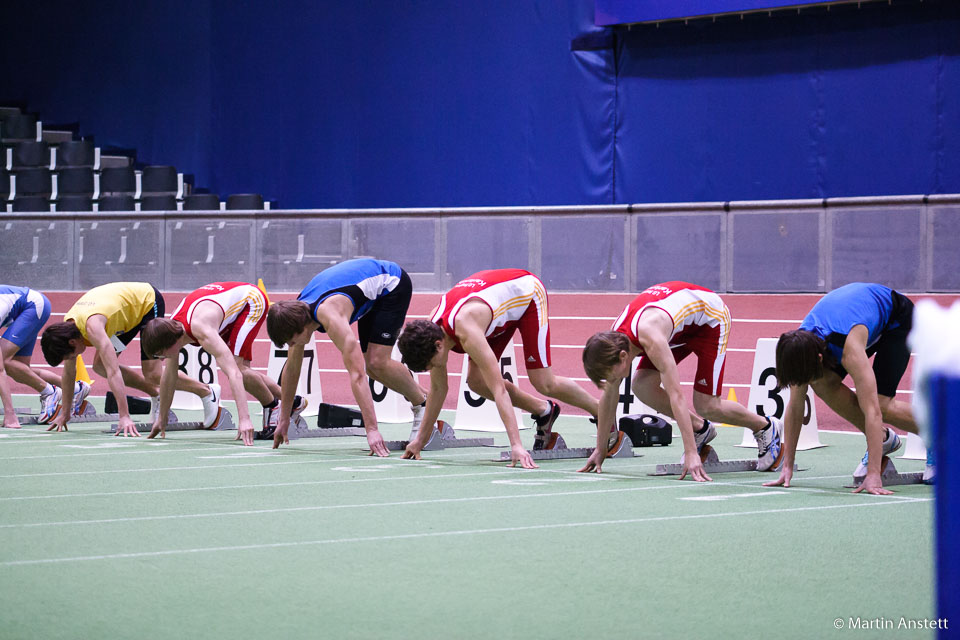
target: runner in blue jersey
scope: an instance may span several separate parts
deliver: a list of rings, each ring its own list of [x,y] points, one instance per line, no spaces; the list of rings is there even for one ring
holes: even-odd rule
[[[350,378],[351,389],[361,411],[371,451],[381,457],[389,455],[378,429],[372,396],[367,379],[367,375],[406,397],[414,409],[414,430],[418,429],[426,397],[406,367],[391,358],[391,352],[405,319],[412,295],[412,285],[408,274],[394,262],[365,258],[345,261],[321,272],[313,278],[294,301],[282,301],[271,305],[267,315],[267,331],[272,342],[279,347],[289,345],[288,357],[283,376],[279,409],[272,407],[271,421],[266,421],[261,437],[270,437],[270,428],[274,428],[274,448],[287,441],[287,429],[302,365],[303,352],[314,331],[325,332],[340,351]],[[357,336],[349,327],[357,322]]]
[[[895,400],[898,385],[908,365],[910,352],[906,342],[912,323],[913,303],[900,293],[879,284],[851,283],[829,293],[816,304],[803,321],[799,329],[785,333],[779,339],[776,352],[776,374],[780,387],[789,387],[791,395],[785,413],[784,458],[780,478],[767,486],[790,485],[808,385],[836,413],[866,434],[867,451],[854,475],[864,479],[855,492],[866,491],[875,494],[892,493],[881,485],[881,459],[901,447],[900,437],[883,423],[916,434],[917,426],[909,403]],[[842,383],[849,372],[856,391]],[[872,368],[869,359],[872,355],[874,359]]]
[[[61,399],[59,376],[45,369],[31,369],[30,364],[38,333],[51,314],[51,305],[48,299],[40,292],[24,287],[0,285],[0,328],[4,329],[0,344],[0,393],[4,410],[3,427],[19,428],[19,422],[15,413],[7,380],[7,374],[16,381],[32,388],[40,394],[41,415],[39,420],[44,423],[52,418]]]

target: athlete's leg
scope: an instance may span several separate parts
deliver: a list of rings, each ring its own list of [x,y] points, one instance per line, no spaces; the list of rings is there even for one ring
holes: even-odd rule
[[[47,371],[35,371],[30,368],[30,356],[20,356],[16,355],[22,348],[5,338],[0,338],[0,349],[8,376],[17,382],[27,385],[39,393],[45,389],[48,381],[59,387],[59,377]]]
[[[392,359],[392,345],[377,344],[371,342],[367,346],[364,356],[368,375],[388,388],[401,394],[413,405],[420,405],[425,401],[426,396],[423,390],[417,383],[408,369],[401,363]]]
[[[546,413],[550,407],[549,403],[530,394],[520,389],[518,385],[507,380],[503,380],[513,405],[536,416]],[[467,386],[475,393],[489,400],[493,400],[493,395],[483,380],[478,369],[471,360],[468,364]]]
[[[661,386],[661,380],[659,372],[653,369],[638,369],[634,374],[632,386],[633,391],[638,400],[658,412],[669,417],[674,418],[668,395]],[[699,430],[703,428],[704,420],[694,412],[690,412],[690,417],[694,430]]]
[[[245,390],[257,399],[264,406],[271,404],[274,400],[280,398],[281,392],[279,385],[274,381],[260,372],[255,370],[250,366],[251,362],[241,356],[235,356],[236,363],[241,373]]]
[[[541,394],[580,408],[597,418],[598,412],[598,401],[573,380],[565,377],[554,375],[551,367],[528,369],[527,373],[532,386]]]
[[[125,365],[118,365],[124,385],[131,388],[141,391],[153,397],[157,396],[159,392],[157,384],[149,381],[144,374],[155,375],[158,384],[160,375],[156,374],[146,366],[142,366],[143,375],[135,369]],[[95,372],[102,377],[106,377],[106,371],[100,356],[99,351],[94,359],[92,367]],[[161,366],[159,361],[145,361],[141,364],[154,363],[157,367]]]
[[[718,396],[708,395],[695,390],[693,394],[693,403],[696,412],[708,420],[748,428],[755,432],[767,428],[767,419],[750,411],[739,403],[722,399]]]
[[[817,396],[821,398],[830,408],[842,418],[863,432],[865,428],[865,420],[856,393],[844,384],[839,376],[834,371],[826,371],[823,377],[811,384]],[[917,433],[917,426],[907,405],[892,398],[878,395],[883,421],[896,427],[912,433]]]

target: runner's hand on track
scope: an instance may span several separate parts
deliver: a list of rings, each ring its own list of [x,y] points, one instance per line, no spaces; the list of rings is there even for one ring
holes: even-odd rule
[[[507,466],[514,467],[519,462],[524,469],[534,469],[539,468],[533,460],[529,452],[521,445],[516,445],[511,448],[511,463]]]
[[[379,457],[389,457],[389,452],[383,440],[382,436],[378,430],[371,430],[366,435],[370,449],[370,456],[375,455]]]

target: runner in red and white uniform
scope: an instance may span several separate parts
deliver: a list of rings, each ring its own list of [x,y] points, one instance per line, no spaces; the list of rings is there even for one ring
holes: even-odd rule
[[[165,436],[166,421],[172,399],[180,349],[188,344],[201,346],[216,359],[218,366],[227,377],[237,405],[239,427],[238,438],[248,445],[253,444],[253,430],[246,402],[242,401],[245,390],[258,399],[265,408],[276,404],[280,394],[280,386],[262,373],[251,368],[253,343],[266,317],[268,301],[265,293],[252,284],[240,282],[216,282],[204,286],[187,295],[181,302],[170,319],[158,318],[147,323],[142,332],[141,342],[149,354],[165,357],[165,366],[160,388],[158,413],[153,418],[154,422],[150,437]],[[219,397],[219,385],[210,385]]]
[[[754,431],[759,451],[758,470],[767,470],[779,461],[782,426],[779,420],[754,414],[738,403],[721,399],[724,364],[731,323],[729,310],[717,294],[701,286],[679,281],[671,281],[652,286],[631,301],[614,323],[611,331],[597,333],[588,340],[583,353],[584,368],[588,376],[603,392],[599,410],[598,447],[582,471],[599,471],[606,452],[607,432],[615,414],[621,380],[628,375],[633,359],[639,356],[639,362],[632,386],[634,393],[641,402],[677,421],[684,445],[684,470],[681,479],[689,472],[698,481],[711,480],[703,468],[698,452],[717,435],[712,420],[745,427]],[[698,360],[694,383],[693,403],[696,414],[689,411],[680,385],[677,364],[692,353]]]
[[[531,413],[538,427],[534,449],[548,445],[552,426],[560,412],[558,403],[533,397],[502,377],[498,361],[514,333],[519,331],[523,347],[523,357],[530,382],[539,393],[581,408],[596,416],[598,402],[571,379],[554,375],[551,368],[547,293],[541,281],[528,271],[517,269],[480,271],[461,281],[442,297],[440,303],[430,314],[430,320],[416,320],[407,324],[398,343],[405,364],[413,371],[430,371],[431,385],[423,420],[425,424],[434,424],[448,392],[447,363],[449,352],[464,353],[469,357],[467,384],[472,391],[495,402],[511,442],[513,464],[519,462],[526,468],[536,468],[528,452],[522,447],[512,405]],[[417,458],[431,435],[427,430],[421,430],[416,440],[409,442],[404,458]]]

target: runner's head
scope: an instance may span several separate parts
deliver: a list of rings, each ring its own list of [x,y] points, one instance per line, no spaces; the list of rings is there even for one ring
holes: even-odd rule
[[[165,352],[175,345],[185,333],[182,323],[169,318],[155,318],[146,323],[140,333],[140,338],[144,353],[152,357],[163,357]]]
[[[67,356],[77,355],[78,351],[82,353],[84,345],[81,331],[72,320],[50,324],[41,335],[41,348],[45,359],[50,366],[59,366]]]
[[[625,362],[629,363],[629,339],[625,334],[615,331],[605,331],[594,334],[587,342],[583,350],[582,359],[585,373],[599,388],[602,383],[615,377],[615,369]]]
[[[438,352],[444,337],[443,330],[436,323],[421,319],[407,323],[398,340],[398,347],[402,357],[402,361],[411,371],[418,372],[426,371],[429,367],[431,362]]]
[[[282,301],[271,304],[268,311],[266,320],[267,332],[270,339],[278,348],[282,348],[290,343],[294,337],[303,332],[313,320],[309,306],[304,301],[294,300],[292,301]]]
[[[826,349],[826,344],[823,339],[812,332],[800,329],[783,333],[778,341],[776,349],[776,376],[779,388],[808,384],[824,375],[824,359],[829,364],[833,361]]]

